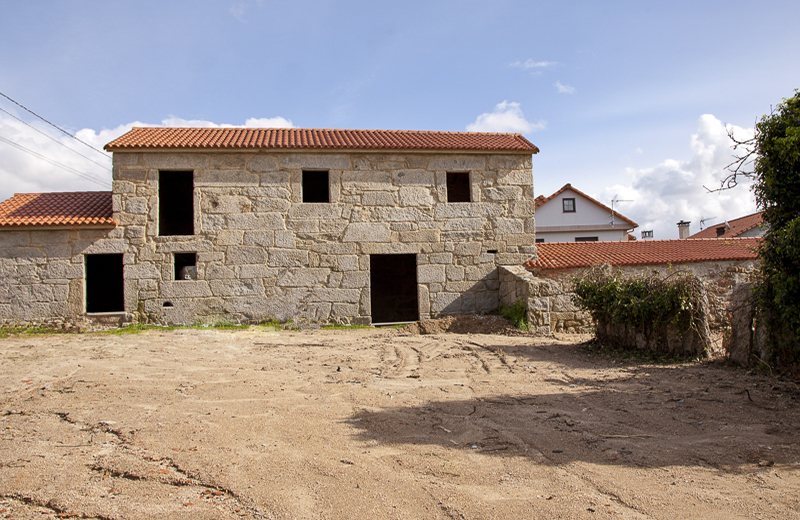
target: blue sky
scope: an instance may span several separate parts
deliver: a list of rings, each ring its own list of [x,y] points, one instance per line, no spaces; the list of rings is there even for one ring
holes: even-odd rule
[[[758,118],[800,86],[800,3],[795,1],[553,2],[513,1],[231,1],[227,0],[157,1],[34,1],[0,3],[0,91],[98,148],[133,125],[290,125],[299,127],[521,132],[542,150],[534,159],[535,192],[547,196],[567,182],[607,204],[617,195],[620,211],[660,238],[677,238],[677,220],[692,220],[692,232],[698,231],[700,217],[712,218],[709,224],[756,211],[748,187],[721,194],[707,194],[701,186],[716,183],[730,157],[725,124],[746,136]],[[111,173],[18,122],[13,116],[103,164],[109,160],[57,132],[6,99],[0,98],[1,137],[97,179],[97,184],[0,140],[0,200],[19,192],[103,189]]]

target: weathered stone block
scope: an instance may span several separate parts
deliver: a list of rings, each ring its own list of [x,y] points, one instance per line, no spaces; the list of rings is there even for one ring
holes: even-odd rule
[[[485,198],[492,201],[512,201],[521,198],[523,194],[522,188],[515,186],[502,186],[500,187],[494,187],[485,189],[484,192]]]
[[[389,242],[391,234],[388,224],[379,222],[369,223],[353,223],[348,225],[345,229],[342,241],[347,242],[369,242],[373,243],[382,242]]]
[[[458,293],[444,292],[441,292],[431,295],[430,312],[434,314],[458,314],[462,312],[462,306],[461,295]]]
[[[399,189],[399,201],[401,206],[431,206],[436,203],[430,189],[419,187],[403,187]]]
[[[204,214],[217,214],[240,213],[250,212],[252,203],[247,197],[239,196],[235,196],[217,195],[213,194],[204,196],[201,200],[201,212]]]
[[[232,246],[227,248],[226,255],[226,264],[231,265],[258,264],[264,264],[267,260],[267,253],[264,248],[253,246]]]
[[[0,248],[20,247],[29,246],[31,238],[30,232],[16,232],[0,231]]]
[[[218,246],[235,246],[243,244],[243,236],[244,232],[240,230],[222,230],[217,233],[216,238],[213,242]]]
[[[342,204],[310,203],[303,203],[299,204],[293,204],[290,209],[288,216],[292,219],[336,219],[341,218],[343,209]]]
[[[407,243],[427,243],[438,242],[440,237],[440,231],[437,229],[423,229],[425,230],[409,231],[401,231],[399,234],[400,241]]]
[[[209,285],[206,281],[193,281],[181,280],[179,281],[163,281],[160,285],[160,293],[163,298],[189,298],[206,297],[212,295]]]
[[[382,171],[372,171],[367,174],[357,171],[344,171],[341,176],[341,186],[343,191],[350,192],[373,191],[382,191],[387,192],[392,189],[391,176],[388,172]]]
[[[358,256],[354,255],[343,255],[337,257],[337,266],[340,271],[355,271],[359,269],[359,263]]]
[[[285,224],[283,218],[280,214],[274,213],[257,214],[255,213],[247,213],[245,214],[230,214],[225,217],[228,229],[259,230],[280,230],[285,229]]]
[[[307,251],[299,250],[284,250],[274,249],[269,251],[268,265],[272,267],[287,267],[308,265],[309,260]]]
[[[498,293],[494,291],[487,291],[483,292],[476,293],[476,300],[475,304],[477,312],[489,312],[498,308],[499,304],[499,300]]]
[[[361,293],[361,291],[357,289],[341,289],[319,288],[314,288],[309,292],[308,301],[313,302],[330,302],[334,303],[338,302],[343,303],[358,303]]]
[[[367,206],[393,206],[396,204],[392,193],[383,191],[369,191],[363,193],[361,196],[362,205]]]
[[[290,268],[278,274],[276,285],[280,287],[318,287],[326,284],[331,271],[326,268]]]
[[[343,170],[351,169],[350,154],[332,153],[304,154],[306,153],[293,153],[277,155],[281,167],[298,169]]]
[[[157,153],[143,153],[144,164],[147,168],[177,170],[188,170],[201,169],[205,167],[209,156],[208,154],[186,153],[176,153],[172,152],[166,153]]]
[[[214,170],[208,169],[199,174],[195,174],[195,187],[216,186],[257,186],[260,182],[259,176],[246,170]]]
[[[501,216],[505,210],[502,206],[495,203],[475,202],[471,203],[449,203],[437,205],[435,211],[435,219],[440,219],[455,218],[486,217]]]
[[[355,271],[351,272],[344,272],[340,285],[341,288],[363,288],[369,286],[370,276],[368,272],[360,271]]]
[[[274,212],[279,213],[286,213],[289,209],[291,205],[288,200],[280,198],[257,198],[252,205],[252,211],[258,213],[270,213]]]
[[[392,183],[398,186],[411,186],[434,187],[435,183],[434,172],[422,169],[409,169],[392,172]]]
[[[420,265],[417,269],[417,273],[418,283],[442,283],[446,282],[445,265],[432,265]]]
[[[438,155],[433,157],[429,160],[428,167],[431,170],[463,171],[478,170],[484,170],[486,167],[486,158],[483,156],[457,155]]]
[[[277,159],[273,156],[259,154],[251,157],[246,167],[251,171],[256,172],[270,172],[279,168]],[[287,182],[288,184],[288,177]]]
[[[257,279],[245,279],[241,280],[231,279],[229,280],[214,280],[209,282],[213,295],[222,297],[233,296],[256,296],[264,293],[264,288],[262,283]]]

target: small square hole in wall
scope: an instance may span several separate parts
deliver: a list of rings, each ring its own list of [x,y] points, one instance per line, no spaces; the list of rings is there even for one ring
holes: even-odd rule
[[[197,280],[196,253],[174,253],[175,280]]]
[[[308,171],[304,170],[302,173],[302,199],[304,203],[330,203],[329,176],[329,171]]]
[[[470,183],[470,177],[469,172],[447,172],[447,203],[467,202],[471,202]]]

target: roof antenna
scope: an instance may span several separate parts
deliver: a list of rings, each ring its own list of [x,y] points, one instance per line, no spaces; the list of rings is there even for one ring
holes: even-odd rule
[[[701,216],[700,223],[700,230],[703,230],[704,226],[706,221],[709,220],[717,218],[716,216],[709,217],[705,217]]]
[[[618,194],[616,194],[613,198],[611,202],[611,217],[610,224],[613,225],[615,224],[615,212],[614,208],[615,204],[616,204],[620,202],[631,202],[634,200],[626,200],[618,199]]]

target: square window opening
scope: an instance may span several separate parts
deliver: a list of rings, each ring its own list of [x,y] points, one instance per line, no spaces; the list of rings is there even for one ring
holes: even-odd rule
[[[577,237],[575,238],[575,242],[595,242],[599,241],[597,236],[592,236],[590,237]]]
[[[541,238],[536,238],[535,241],[535,243],[545,243],[545,239]]]
[[[469,172],[447,172],[447,203],[471,202],[470,177]]]
[[[302,173],[302,199],[303,203],[330,203],[329,176],[329,171],[310,171],[304,170]]]
[[[159,212],[159,236],[188,235],[194,235],[194,186],[193,181],[194,171],[159,171],[159,190],[158,194]]]
[[[197,257],[196,253],[174,253],[175,280],[197,280],[197,269],[196,265],[197,261]]]
[[[575,206],[575,198],[563,198],[562,201],[563,212],[574,212],[576,211]]]

